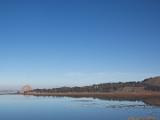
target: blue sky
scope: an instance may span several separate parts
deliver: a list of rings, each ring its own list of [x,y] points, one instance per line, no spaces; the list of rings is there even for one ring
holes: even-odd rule
[[[156,76],[160,75],[160,18],[160,2],[156,0],[78,0],[0,0],[0,86],[20,86],[26,84],[30,84],[36,87],[70,86],[79,85],[85,85],[97,83],[109,82],[141,80],[147,77]]]

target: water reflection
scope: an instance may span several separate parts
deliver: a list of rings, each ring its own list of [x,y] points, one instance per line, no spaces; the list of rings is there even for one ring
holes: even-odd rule
[[[140,117],[129,117],[128,120],[156,120],[156,118],[152,117],[144,117],[146,118],[142,117],[144,118]]]
[[[143,103],[145,102],[139,101],[125,101],[119,100],[121,101],[117,100],[106,100],[102,99],[104,100],[99,99],[95,99],[89,98],[91,99],[83,98],[82,99],[81,98],[73,100],[73,102],[80,102],[78,103],[82,106],[90,106],[94,107],[92,106],[98,107],[113,108],[155,108],[159,106],[154,106],[147,104]],[[100,100],[101,100],[101,102],[96,102]]]
[[[54,97],[56,96],[43,97],[16,95],[8,95],[4,96],[0,96],[0,120],[67,120],[100,120],[141,120],[151,117],[156,119],[154,120],[160,120],[160,107],[158,106],[154,106],[147,104],[142,101],[115,100],[111,100],[96,98],[88,98],[80,97],[82,98],[66,97]]]
[[[116,101],[133,101],[133,102],[137,101],[141,101],[147,105],[156,106],[160,106],[160,98],[155,98],[141,99],[110,99],[103,97],[95,97],[97,98],[92,98],[95,99],[105,100]],[[73,97],[76,98],[78,97]],[[79,96],[78,98],[80,98]]]

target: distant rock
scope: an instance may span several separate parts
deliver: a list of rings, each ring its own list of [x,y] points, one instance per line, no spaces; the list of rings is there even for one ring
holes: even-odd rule
[[[22,87],[21,92],[22,93],[28,92],[33,90],[31,86],[30,85],[26,85]]]

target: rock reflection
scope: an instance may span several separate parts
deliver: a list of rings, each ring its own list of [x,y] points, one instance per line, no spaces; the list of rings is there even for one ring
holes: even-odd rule
[[[160,106],[160,98],[149,98],[151,99],[146,99],[142,101],[147,104],[156,106]]]

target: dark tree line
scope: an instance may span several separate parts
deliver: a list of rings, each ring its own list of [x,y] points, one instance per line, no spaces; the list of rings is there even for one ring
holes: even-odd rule
[[[121,82],[117,83],[107,83],[94,85],[90,86],[78,87],[62,87],[58,88],[46,89],[34,89],[33,92],[44,93],[44,92],[49,93],[67,92],[108,92],[119,91],[125,87],[135,87],[135,89],[138,87],[143,87],[147,90],[149,90],[160,91],[160,87],[151,86],[143,83],[144,82],[128,82],[124,83]]]

